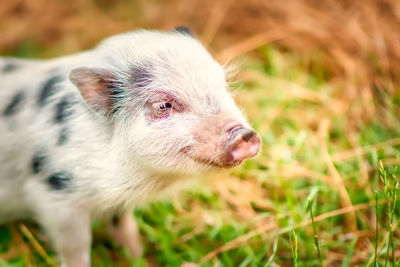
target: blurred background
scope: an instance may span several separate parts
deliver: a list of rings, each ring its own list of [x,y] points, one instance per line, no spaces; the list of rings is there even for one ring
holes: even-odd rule
[[[179,266],[188,261],[204,266],[317,266],[367,266],[397,261],[400,257],[398,222],[397,180],[400,176],[396,168],[400,144],[400,89],[400,0],[366,0],[362,1],[340,0],[193,0],[189,1],[133,0],[11,0],[0,0],[0,55],[34,58],[51,58],[90,49],[107,36],[140,28],[170,30],[177,26],[187,25],[221,63],[229,62],[237,67],[237,73],[232,82],[237,101],[261,136],[263,145],[259,156],[234,169],[211,175],[209,185],[173,198],[138,209],[134,213],[144,239],[145,256],[133,260],[123,249],[116,247],[105,233],[103,224],[96,225],[92,256],[93,266]],[[35,225],[16,224],[0,227],[0,266],[52,266],[56,259],[48,241]],[[313,241],[316,232],[318,245]]]

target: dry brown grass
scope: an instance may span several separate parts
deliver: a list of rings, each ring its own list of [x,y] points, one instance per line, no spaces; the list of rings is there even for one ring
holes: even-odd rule
[[[225,0],[214,1],[210,0],[196,1],[145,1],[125,2],[114,0],[78,0],[62,1],[40,0],[32,1],[26,0],[2,1],[0,6],[1,26],[2,35],[0,46],[1,52],[11,49],[24,40],[32,38],[44,47],[56,45],[72,51],[88,47],[104,36],[140,27],[153,28],[169,28],[182,24],[188,25],[196,31],[206,44],[217,38],[220,47],[229,48],[229,43],[243,41],[250,37],[258,35],[264,36],[264,43],[274,42],[280,46],[302,52],[305,58],[312,58],[310,55],[317,50],[326,52],[326,64],[334,74],[347,75],[364,82],[377,74],[387,76],[395,79],[400,69],[400,38],[397,33],[400,22],[400,2],[393,0],[340,1],[328,0],[321,1],[309,0],[266,1],[258,0],[241,1]],[[254,47],[248,47],[245,51],[253,49],[263,42],[258,42]]]
[[[350,101],[359,100],[369,103],[376,95],[372,89],[375,84],[379,90],[384,90],[391,94],[395,93],[400,78],[400,36],[398,32],[400,24],[400,2],[396,0],[370,0],[360,1],[344,0],[340,1],[330,0],[319,1],[311,0],[264,1],[260,0],[238,1],[240,0],[151,1],[83,0],[57,1],[47,0],[18,0],[10,1],[2,0],[0,7],[0,28],[2,35],[0,39],[0,54],[14,51],[23,42],[33,42],[43,49],[42,56],[48,57],[89,48],[105,36],[142,27],[149,28],[171,28],[177,25],[187,25],[193,29],[205,43],[210,45],[221,59],[233,58],[249,52],[266,43],[272,43],[282,48],[300,52],[308,64],[308,68],[312,69],[316,59],[328,70],[327,77],[330,81],[339,85],[342,89],[338,94]],[[355,116],[372,117],[377,111],[372,106],[367,109],[353,111]],[[347,109],[353,108],[347,105]]]

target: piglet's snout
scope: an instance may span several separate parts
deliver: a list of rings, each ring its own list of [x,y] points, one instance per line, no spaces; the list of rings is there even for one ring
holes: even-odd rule
[[[223,152],[224,156],[222,161],[228,166],[233,166],[237,165],[246,158],[250,158],[255,156],[258,154],[260,147],[260,139],[257,133],[252,129],[241,126],[237,126],[232,129],[228,131],[229,139],[226,143],[224,147]]]

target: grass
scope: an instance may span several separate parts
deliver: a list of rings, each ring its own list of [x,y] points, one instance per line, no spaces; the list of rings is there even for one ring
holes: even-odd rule
[[[314,243],[317,250],[318,257],[320,264],[321,267],[323,266],[323,263],[320,250],[319,240],[315,225],[314,218],[312,211],[312,203],[310,199],[308,201],[309,205],[309,209],[312,222],[313,229],[314,235]]]
[[[297,260],[298,254],[298,250],[297,237],[295,232],[293,229],[292,234],[292,235],[289,235],[290,244],[292,253],[293,261],[293,266],[296,267],[298,266]],[[294,244],[291,243],[293,242]],[[292,238],[293,235],[293,239]],[[294,245],[294,249],[293,247]]]
[[[400,127],[393,118],[394,106],[400,104],[388,98],[392,106],[383,118],[377,114],[373,119],[363,119],[362,111],[367,108],[357,101],[351,102],[340,94],[344,87],[332,80],[318,60],[312,67],[298,54],[280,50],[272,46],[263,46],[256,52],[255,57],[244,59],[237,79],[244,83],[233,85],[237,96],[236,101],[243,107],[262,140],[262,149],[258,158],[247,161],[239,167],[210,175],[212,183],[168,200],[154,203],[133,211],[143,237],[145,256],[133,260],[123,249],[117,247],[105,233],[105,227],[100,223],[95,224],[92,257],[93,266],[180,266],[186,262],[201,263],[201,266],[319,266],[321,258],[316,255],[314,220],[318,225],[318,246],[324,256],[324,264],[329,266],[350,265],[370,266],[375,261],[381,267],[388,261],[395,262],[394,252],[399,249],[397,190],[393,177],[399,177],[395,167],[400,146]],[[48,242],[35,225],[7,225],[0,228],[0,266],[48,266],[48,262],[56,258]],[[385,211],[377,218],[375,203]],[[377,104],[371,99],[371,107]],[[308,199],[312,202],[312,214]]]
[[[384,191],[385,197],[388,202],[388,207],[389,229],[389,240],[387,246],[385,261],[385,266],[387,266],[388,259],[390,248],[392,248],[392,266],[396,266],[395,247],[393,237],[393,231],[394,233],[393,224],[393,219],[395,216],[398,187],[400,177],[400,173],[397,164],[394,168],[392,173],[389,175],[387,171],[380,160],[379,171],[381,180],[384,185]]]
[[[375,245],[374,262],[374,267],[377,267],[377,258],[378,252],[377,254],[378,243],[379,225],[379,213],[378,196],[378,192],[375,191],[375,210],[376,224],[375,241]]]

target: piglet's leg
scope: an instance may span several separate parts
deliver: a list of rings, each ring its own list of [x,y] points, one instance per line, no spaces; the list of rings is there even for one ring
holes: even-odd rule
[[[109,227],[109,232],[112,236],[117,244],[125,247],[128,249],[132,256],[137,257],[142,255],[143,250],[140,236],[137,225],[131,213],[128,212],[122,215],[116,216],[112,219],[111,225]]]
[[[91,229],[90,219],[88,213],[87,213],[69,208],[61,207],[60,208],[51,212],[47,210],[39,216],[38,220],[44,228],[53,243],[55,248],[59,254],[62,267],[90,267]]]

